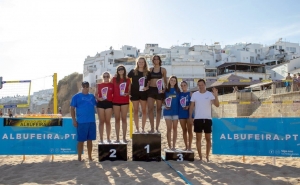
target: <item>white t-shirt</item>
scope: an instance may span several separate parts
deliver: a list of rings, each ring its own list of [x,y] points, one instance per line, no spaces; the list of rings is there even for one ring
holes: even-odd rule
[[[212,99],[213,101],[215,98],[213,94],[211,92],[207,91],[205,93],[201,93],[198,91],[196,92],[194,92],[191,97],[191,102],[194,102],[195,104],[195,115],[194,119],[212,119],[211,114]]]

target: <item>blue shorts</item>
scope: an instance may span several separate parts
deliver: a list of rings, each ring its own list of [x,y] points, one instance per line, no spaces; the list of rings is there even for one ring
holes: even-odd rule
[[[89,140],[96,140],[96,123],[94,122],[90,122],[88,123],[78,123],[77,130],[77,141],[82,142]]]

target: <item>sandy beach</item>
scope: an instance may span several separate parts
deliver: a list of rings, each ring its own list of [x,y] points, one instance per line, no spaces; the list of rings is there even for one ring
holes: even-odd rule
[[[150,185],[159,184],[185,184],[185,182],[178,174],[163,161],[159,162],[140,162],[132,161],[132,144],[129,140],[128,147],[128,161],[106,161],[99,163],[98,158],[97,146],[99,139],[99,134],[96,140],[93,144],[93,155],[94,161],[91,162],[87,160],[86,148],[83,156],[84,162],[77,161],[77,155],[60,155],[54,156],[53,162],[51,156],[27,156],[23,162],[23,156],[0,156],[0,184],[84,184],[129,184],[127,185],[142,184]],[[273,164],[273,158],[269,157],[245,157],[245,164],[240,156],[232,156],[210,155],[211,162],[200,161],[196,152],[195,154],[195,162],[182,161],[184,162],[169,161],[173,168],[182,173],[185,178],[193,184],[212,184],[245,185],[262,184],[266,185],[281,184],[300,184],[300,158],[276,158],[276,165]],[[165,122],[162,118],[160,128],[162,136],[162,155],[165,155],[163,149],[167,147]],[[184,144],[180,124],[178,124],[178,131],[177,148],[184,149]],[[114,120],[112,118],[112,139],[115,140]],[[202,145],[203,151],[201,151],[205,157],[205,143],[204,139]],[[194,137],[192,150],[196,151],[195,144],[195,137]],[[148,120],[146,124],[148,130],[150,125]],[[129,139],[129,125],[127,138]]]

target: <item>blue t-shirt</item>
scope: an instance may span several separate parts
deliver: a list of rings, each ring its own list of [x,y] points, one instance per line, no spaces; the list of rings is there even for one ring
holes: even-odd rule
[[[186,100],[186,106],[189,106],[190,104],[190,98],[191,100],[190,92],[180,92],[179,97],[179,112],[178,117],[179,115],[179,119],[188,119],[189,117],[189,109],[185,110],[183,108],[180,103],[180,99],[184,98],[185,96]]]
[[[175,88],[170,88],[170,91],[169,92],[165,92],[165,96],[166,98],[171,97],[172,97],[172,101],[170,109],[168,109],[164,108],[163,113],[164,116],[169,116],[178,115],[179,98],[179,92],[178,94],[175,90]]]
[[[78,93],[73,96],[71,101],[70,106],[75,107],[76,111],[76,119],[78,123],[82,123],[95,122],[95,112],[96,100],[93,94],[88,94]]]

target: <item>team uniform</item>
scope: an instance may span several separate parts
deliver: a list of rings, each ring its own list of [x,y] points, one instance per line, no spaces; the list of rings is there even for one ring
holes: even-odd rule
[[[113,101],[112,99],[113,105],[117,106],[128,105],[129,103],[129,96],[121,96],[120,94],[120,90],[119,85],[124,82],[126,82],[125,94],[126,93],[128,93],[130,83],[130,79],[128,78],[125,80],[127,81],[120,79],[120,83],[117,83],[116,81],[116,77],[113,77],[112,81],[113,85]]]
[[[172,97],[172,100],[170,109],[168,109],[164,108],[163,113],[165,119],[178,120],[179,104],[179,93],[176,92],[175,88],[170,88],[170,90],[169,92],[165,92],[165,96],[166,98],[171,97]]]
[[[128,73],[128,77],[131,78],[132,78],[131,89],[131,94],[130,92],[131,97],[130,100],[132,101],[136,101],[141,100],[146,101],[148,96],[148,95],[147,91],[140,91],[139,80],[140,78],[144,77],[146,78],[145,81],[144,87],[146,87],[148,82],[149,76],[150,78],[150,73],[147,74],[147,76],[144,76],[143,72],[138,71],[138,73],[136,76],[134,73],[134,69],[133,69]]]
[[[104,100],[102,101],[98,101],[97,99],[97,108],[101,108],[105,109],[112,108],[113,104],[112,102],[113,100],[114,85],[111,83],[102,83],[97,85],[98,95],[99,98],[102,98],[102,93],[101,89],[107,87],[108,87],[107,93],[106,97],[108,97]]]
[[[189,117],[189,110],[187,109],[188,110],[183,109],[183,108],[179,102],[179,115],[178,113],[179,119],[188,119]],[[180,92],[179,95],[179,101],[180,103],[180,99],[185,97],[186,99],[186,106],[189,106],[190,104],[190,98],[191,100],[190,92]]]
[[[158,89],[157,87],[153,87],[149,86],[148,93],[148,97],[150,97],[157,100],[163,100],[164,98],[164,93],[160,93],[159,94]],[[157,73],[156,74],[153,70],[155,69],[153,67],[152,71],[150,72],[149,79],[149,80],[154,79],[162,79],[163,77],[162,70],[161,72],[161,68],[160,66],[160,71]]]
[[[94,107],[96,106],[96,100],[94,96],[95,95],[90,94],[76,93],[72,98],[70,105],[71,106],[76,108],[76,120],[78,124],[77,129],[77,141],[82,142],[89,140],[95,140],[96,138],[96,128],[95,115],[95,111]]]
[[[191,102],[192,102],[196,103],[195,104],[194,128],[194,132],[199,133],[201,133],[204,129],[204,133],[211,133],[212,131],[211,126],[212,128],[212,120],[211,113],[212,103],[211,101],[215,99],[214,95],[211,92],[207,91],[204,93],[200,93],[199,91],[192,93]]]

